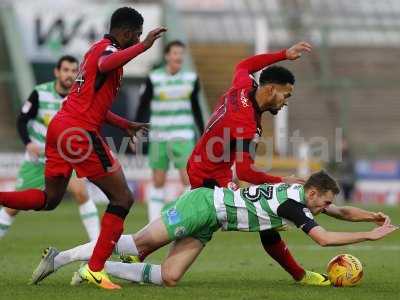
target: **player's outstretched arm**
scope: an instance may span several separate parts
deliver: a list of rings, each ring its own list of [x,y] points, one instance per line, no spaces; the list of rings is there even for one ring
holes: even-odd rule
[[[374,212],[365,210],[360,208],[349,206],[344,206],[340,207],[332,204],[325,210],[325,214],[338,219],[355,222],[373,222],[378,225],[382,225],[386,222],[390,223],[390,217],[385,214],[381,212]]]
[[[283,49],[277,52],[263,54],[252,56],[246,59],[241,61],[236,67],[236,71],[241,70],[245,70],[250,74],[254,73],[272,64],[286,59],[293,60],[297,59],[301,56],[303,52],[311,52],[312,46],[306,42],[300,42],[287,49]]]
[[[98,68],[101,73],[106,73],[112,70],[123,66],[131,60],[143,52],[150,48],[157,39],[159,39],[166,30],[167,29],[163,27],[159,27],[149,32],[145,39],[142,42],[127,48],[123,50],[117,51],[107,55],[102,56],[99,60],[98,64]]]
[[[377,227],[370,231],[366,232],[332,232],[325,230],[322,226],[317,226],[311,229],[308,234],[313,240],[323,247],[328,246],[337,246],[353,244],[365,241],[369,241],[378,240],[398,229],[399,228],[395,226],[390,224],[384,224],[384,225]]]

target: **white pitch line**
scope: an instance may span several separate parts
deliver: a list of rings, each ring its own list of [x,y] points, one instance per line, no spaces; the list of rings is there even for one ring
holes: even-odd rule
[[[356,245],[337,247],[323,247],[316,245],[296,245],[290,246],[290,244],[288,245],[289,249],[300,250],[320,251],[323,250],[331,250],[336,248],[361,251],[400,251],[400,245]]]

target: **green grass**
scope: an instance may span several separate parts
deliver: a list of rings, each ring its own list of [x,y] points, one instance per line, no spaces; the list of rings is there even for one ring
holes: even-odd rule
[[[65,202],[55,212],[43,213],[21,213],[9,233],[0,243],[0,299],[38,299],[42,300],[71,299],[272,299],[319,299],[375,299],[397,299],[400,291],[399,283],[400,269],[400,231],[381,241],[359,244],[354,247],[320,248],[300,231],[293,229],[283,234],[295,256],[306,268],[322,272],[330,258],[339,253],[350,253],[356,256],[363,262],[365,274],[362,284],[353,288],[323,288],[297,286],[286,273],[265,254],[260,245],[257,234],[249,233],[217,233],[196,262],[176,288],[162,288],[149,285],[139,285],[126,282],[122,282],[123,287],[122,291],[110,292],[102,290],[86,284],[79,287],[70,287],[69,283],[72,273],[79,267],[78,262],[61,270],[46,280],[40,286],[28,286],[27,282],[32,271],[39,261],[41,250],[48,245],[53,245],[63,250],[84,242],[86,237],[80,223],[76,206],[70,202]],[[330,230],[365,230],[371,228],[372,224],[355,224],[333,220],[322,216],[318,221]],[[125,232],[132,233],[145,224],[145,208],[137,204],[128,218]],[[398,208],[382,208],[378,208],[388,213],[396,223],[399,223],[400,215]],[[164,249],[148,258],[152,262],[160,262],[168,249]]]

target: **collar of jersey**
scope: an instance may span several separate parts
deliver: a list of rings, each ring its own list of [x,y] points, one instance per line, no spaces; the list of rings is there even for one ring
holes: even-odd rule
[[[104,37],[105,38],[110,40],[116,47],[120,49],[121,47],[118,41],[110,34],[105,34]]]
[[[254,82],[253,87],[249,94],[250,101],[251,101],[255,110],[258,116],[262,114],[262,112],[257,102],[256,101],[255,96],[258,84]]]

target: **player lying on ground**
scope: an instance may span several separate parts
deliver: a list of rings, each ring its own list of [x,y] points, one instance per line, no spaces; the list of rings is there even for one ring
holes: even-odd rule
[[[265,184],[233,191],[226,188],[199,188],[186,193],[163,208],[162,216],[149,224],[137,233],[132,235],[122,235],[115,248],[119,253],[138,255],[151,253],[173,241],[169,254],[162,265],[139,263],[128,264],[108,261],[105,266],[106,271],[113,276],[135,282],[145,282],[169,286],[175,286],[198,256],[215,231],[220,228],[227,231],[259,231],[269,229],[280,229],[289,223],[293,223],[321,246],[334,246],[352,244],[364,241],[380,239],[398,228],[390,223],[389,217],[381,213],[375,213],[352,207],[338,207],[333,204],[335,196],[339,191],[337,184],[327,173],[321,171],[312,175],[304,185],[296,184],[290,185],[283,183],[273,185]],[[88,243],[69,250],[60,252],[53,248],[46,249],[43,259],[32,275],[32,283],[36,284],[61,267],[74,261],[90,259],[95,243]],[[332,232],[326,230],[315,222],[313,215],[324,213],[336,218],[355,222],[362,221],[374,222],[381,225],[368,232]],[[96,283],[99,279],[93,276],[84,265],[73,277],[73,283],[84,281]]]
[[[204,133],[197,143],[187,164],[187,171],[190,182],[192,188],[207,187],[211,188],[215,186],[224,187],[233,180],[232,173],[232,166],[235,165],[236,175],[238,179],[252,184],[275,183],[283,182],[289,184],[297,183],[304,184],[304,180],[292,177],[273,176],[254,167],[254,159],[256,146],[261,140],[262,133],[261,118],[264,113],[268,112],[275,116],[281,109],[289,103],[295,87],[295,76],[290,70],[273,64],[283,60],[293,61],[299,59],[303,54],[311,51],[312,47],[306,42],[300,42],[287,49],[272,53],[268,53],[251,56],[241,61],[236,65],[231,86],[222,96],[207,125]],[[301,281],[306,284],[316,285],[325,283],[324,277],[316,273],[307,272],[295,259],[277,231],[273,230],[265,230],[259,232],[262,245],[265,251],[289,273],[295,281]],[[258,82],[254,80],[252,74],[261,70]],[[315,274],[315,276],[306,276],[306,274]]]

